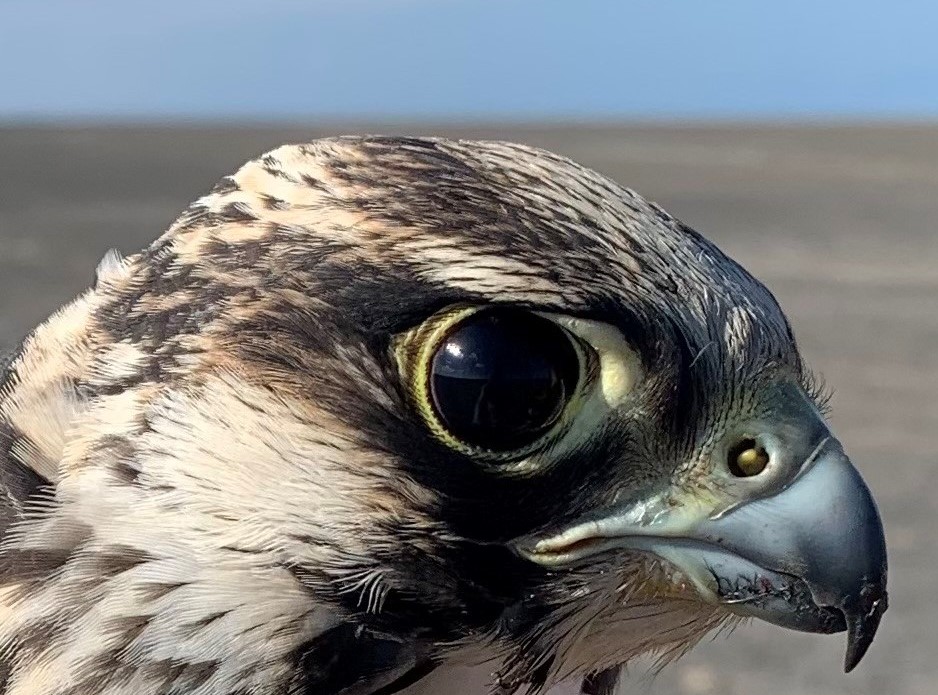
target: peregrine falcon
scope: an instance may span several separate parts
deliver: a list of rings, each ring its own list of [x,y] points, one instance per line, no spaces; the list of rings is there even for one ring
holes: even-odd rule
[[[825,402],[797,348],[790,326],[770,291],[704,237],[629,189],[558,155],[513,143],[349,136],[279,148],[245,165],[193,204],[148,249],[126,258],[108,253],[91,288],[33,331],[0,374],[0,695],[390,695],[442,667],[483,662],[492,670],[491,693],[541,692],[576,677],[585,693],[612,693],[620,667],[643,653],[669,663],[711,631],[750,617],[819,634],[847,631],[846,670],[863,658],[886,608],[886,553],[881,522],[870,492],[824,421]]]

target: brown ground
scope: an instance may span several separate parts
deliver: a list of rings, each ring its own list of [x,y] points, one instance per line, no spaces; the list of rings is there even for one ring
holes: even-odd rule
[[[853,675],[842,675],[843,637],[804,636],[761,624],[740,629],[729,639],[706,645],[654,680],[634,669],[625,691],[654,695],[753,694],[783,695],[938,694],[938,604],[928,587],[938,571],[938,489],[931,478],[938,430],[938,127],[789,129],[728,127],[716,129],[609,128],[443,129],[414,127],[408,131],[505,138],[549,147],[603,171],[658,202],[717,242],[773,288],[792,320],[806,356],[836,389],[833,423],[879,500],[889,540],[892,606],[869,656]],[[87,130],[0,129],[0,347],[11,345],[37,322],[88,284],[98,259],[112,246],[130,253],[155,237],[187,203],[246,158],[283,142],[308,140],[326,130],[186,129],[182,130],[132,129]]]

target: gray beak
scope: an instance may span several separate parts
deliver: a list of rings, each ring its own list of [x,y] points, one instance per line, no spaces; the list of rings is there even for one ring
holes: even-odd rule
[[[716,515],[660,514],[653,523],[641,522],[627,509],[582,522],[555,535],[521,541],[517,550],[538,564],[553,566],[569,564],[600,552],[628,549],[651,553],[668,561],[692,581],[701,597],[740,615],[756,617],[796,630],[826,633],[848,631],[845,670],[849,672],[859,663],[873,640],[887,604],[887,560],[884,536],[878,510],[864,481],[833,437],[826,437],[789,483],[772,493],[740,503]]]
[[[790,601],[749,602],[752,615],[796,629],[825,632],[846,630],[849,635],[844,669],[848,672],[858,664],[872,642],[887,604],[887,558],[883,529],[877,508],[865,483],[835,440],[829,439],[826,446],[806,469],[778,494],[742,505],[715,519],[708,519],[700,525],[695,535],[698,539],[746,560],[763,569],[793,578],[788,587],[793,593]],[[810,596],[798,596],[799,582],[808,590]],[[747,596],[735,596],[744,607]]]

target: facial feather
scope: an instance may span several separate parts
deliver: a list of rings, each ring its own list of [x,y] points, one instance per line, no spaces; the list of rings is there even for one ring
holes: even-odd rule
[[[4,468],[19,464],[55,486],[52,496],[17,499],[18,520],[1,530],[0,659],[5,665],[4,695],[115,695],[316,692],[297,669],[318,638],[340,624],[415,645],[436,660],[457,659],[465,643],[483,639],[503,662],[505,683],[545,685],[575,673],[614,666],[644,652],[679,653],[727,616],[655,588],[660,567],[638,554],[612,572],[590,572],[561,577],[528,566],[503,545],[509,539],[571,517],[606,496],[638,494],[635,481],[670,480],[749,386],[769,371],[799,375],[802,369],[787,323],[768,291],[699,235],[638,195],[559,156],[519,145],[378,137],[335,139],[277,149],[247,164],[189,207],[164,235],[138,255],[105,258],[95,287],[40,327],[25,343],[0,394],[0,425],[10,432]],[[612,419],[537,476],[500,477],[435,441],[417,416],[392,358],[393,339],[439,310],[457,303],[498,303],[600,320],[623,332],[648,371],[640,406]]]

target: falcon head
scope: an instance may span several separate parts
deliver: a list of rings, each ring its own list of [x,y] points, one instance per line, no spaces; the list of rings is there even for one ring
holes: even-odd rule
[[[226,177],[145,251],[125,259],[110,254],[101,265],[96,286],[32,333],[13,359],[0,392],[0,691],[6,695],[391,693],[446,663],[489,662],[500,692],[542,688],[575,675],[600,690],[616,668],[643,653],[676,658],[712,630],[752,616],[798,630],[848,633],[847,670],[863,657],[886,607],[886,556],[881,522],[869,491],[824,420],[824,406],[779,305],[767,289],[700,235],[633,192],[566,159],[534,148],[502,143],[370,137],[332,139],[275,150]]]

